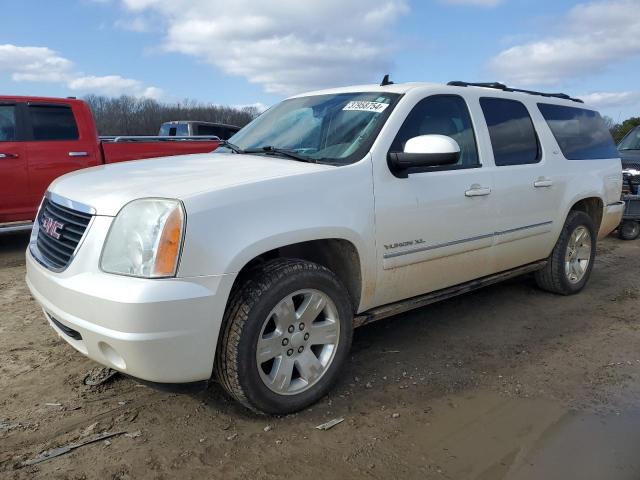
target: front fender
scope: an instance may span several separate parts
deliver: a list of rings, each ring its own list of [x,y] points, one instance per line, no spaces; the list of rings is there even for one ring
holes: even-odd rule
[[[190,276],[236,274],[253,258],[273,249],[307,241],[332,238],[347,240],[355,246],[360,258],[363,283],[375,278],[375,257],[373,186],[369,157],[356,164],[318,171],[292,177],[282,177],[237,186],[184,199],[187,216],[187,225],[183,250],[178,276]]]

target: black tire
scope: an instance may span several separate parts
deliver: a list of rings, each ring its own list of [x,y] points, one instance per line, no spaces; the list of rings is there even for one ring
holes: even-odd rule
[[[347,359],[351,344],[353,329],[353,310],[346,290],[333,272],[322,266],[307,261],[292,259],[277,259],[265,263],[252,271],[231,295],[223,320],[223,325],[218,345],[214,370],[219,381],[225,390],[243,405],[257,413],[278,415],[296,412],[312,404],[325,395],[338,378]],[[319,290],[332,300],[337,310],[340,324],[340,335],[333,359],[316,384],[297,394],[278,394],[267,387],[261,378],[256,361],[256,349],[263,325],[273,308],[286,296],[305,288]]]
[[[590,216],[581,211],[570,211],[558,240],[551,254],[545,267],[535,273],[535,278],[537,285],[542,289],[554,293],[564,295],[570,295],[575,294],[581,291],[589,280],[595,257],[597,238],[594,223]],[[591,237],[591,251],[589,261],[586,272],[580,281],[576,283],[571,283],[567,277],[565,262],[565,256],[570,238],[573,232],[580,226],[584,227],[588,230]]]
[[[640,222],[633,220],[624,220],[618,228],[618,235],[620,239],[627,240],[634,240],[640,236]]]

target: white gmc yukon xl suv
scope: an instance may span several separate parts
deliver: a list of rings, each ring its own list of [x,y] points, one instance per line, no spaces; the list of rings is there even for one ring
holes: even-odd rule
[[[253,411],[280,414],[301,410],[324,395],[340,375],[348,356],[354,327],[530,271],[542,289],[565,295],[577,293],[586,285],[593,265],[597,239],[611,232],[621,220],[621,161],[598,112],[565,95],[518,91],[499,84],[390,84],[378,84],[320,91],[292,97],[269,109],[213,153],[100,166],[65,175],[52,183],[41,205],[27,254],[27,282],[53,329],[73,347],[96,361],[142,380],[166,387],[203,386],[214,376],[229,394]]]

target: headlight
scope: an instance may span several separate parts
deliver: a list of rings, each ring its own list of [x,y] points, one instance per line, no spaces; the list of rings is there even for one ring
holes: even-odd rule
[[[176,200],[150,198],[133,201],[122,208],[113,222],[106,239],[101,258],[100,267],[105,272],[139,277],[154,278],[175,276],[179,259],[185,223],[185,216],[182,204]]]

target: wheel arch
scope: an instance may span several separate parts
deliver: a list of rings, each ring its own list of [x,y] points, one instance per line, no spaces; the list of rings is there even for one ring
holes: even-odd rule
[[[593,220],[597,236],[602,222],[604,210],[604,201],[598,196],[593,195],[574,200],[567,214],[571,211],[581,211],[587,214]]]
[[[239,285],[243,283],[253,268],[267,261],[278,258],[290,258],[310,261],[326,267],[334,273],[345,287],[348,293],[355,314],[361,302],[363,293],[363,280],[366,274],[363,270],[363,261],[361,253],[354,241],[340,237],[328,237],[324,238],[317,238],[295,242],[282,242],[273,247],[251,249],[252,253],[243,255],[234,262],[234,270],[238,272],[233,284],[232,291]]]

